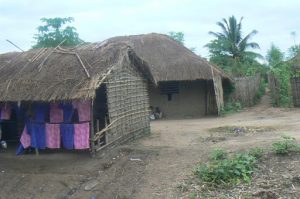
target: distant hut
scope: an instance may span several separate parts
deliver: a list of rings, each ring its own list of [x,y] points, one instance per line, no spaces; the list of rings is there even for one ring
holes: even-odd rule
[[[149,84],[150,105],[153,107],[158,107],[163,113],[165,117],[172,118],[197,117],[207,115],[215,115],[219,113],[223,105],[223,86],[231,83],[230,79],[222,70],[195,54],[166,35],[153,33],[151,34],[116,37],[107,40],[106,42],[124,42],[131,46],[139,57],[148,63],[156,84]]]
[[[129,140],[150,132],[149,121],[149,105],[147,89],[148,81],[153,81],[148,65],[138,57],[131,47],[123,43],[94,43],[70,48],[60,48],[36,49],[21,53],[9,53],[0,55],[0,86],[1,122],[2,127],[11,122],[17,123],[19,128],[19,135],[23,131],[21,139],[27,145],[37,149],[67,147],[65,148],[89,149],[92,153],[111,145]],[[3,131],[3,135],[12,133]],[[47,136],[56,141],[49,140]]]

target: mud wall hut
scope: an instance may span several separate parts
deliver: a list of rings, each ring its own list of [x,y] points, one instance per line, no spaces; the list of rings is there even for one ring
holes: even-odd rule
[[[175,41],[166,35],[153,33],[151,34],[117,37],[106,40],[106,42],[124,42],[131,46],[139,57],[147,62],[156,84],[149,84],[150,105],[153,107],[159,107],[165,117],[170,118],[197,117],[207,115],[215,115],[219,113],[223,104],[223,82],[230,82],[230,78],[220,69],[195,54],[185,47]]]
[[[60,137],[56,137],[58,144],[50,144],[56,148],[62,147],[69,143],[70,148],[76,148],[76,138],[78,149],[88,149],[93,153],[113,144],[120,143],[139,136],[149,132],[149,102],[147,89],[148,81],[153,81],[148,65],[137,56],[130,46],[122,43],[94,43],[70,48],[60,48],[36,49],[21,53],[9,53],[0,55],[0,97],[1,113],[6,111],[8,107],[15,106],[21,114],[14,118],[10,117],[1,120],[1,125],[7,121],[15,120],[19,125],[18,134],[21,138],[21,143],[37,149],[51,148],[47,137],[55,134],[48,135],[47,127],[51,127],[49,131],[53,132],[60,131]],[[62,115],[61,121],[51,122],[55,115],[51,116],[51,108],[54,104],[58,105],[55,110]],[[65,134],[71,132],[73,127],[73,143],[67,138],[62,136],[63,130]],[[50,107],[48,112],[33,108],[34,107]],[[66,107],[73,107],[72,112]],[[83,148],[81,143],[87,143]],[[12,133],[3,131],[3,134]],[[78,104],[77,110],[74,104]],[[87,118],[83,122],[82,118]],[[69,119],[65,120],[67,115]],[[84,122],[85,126],[81,126]]]

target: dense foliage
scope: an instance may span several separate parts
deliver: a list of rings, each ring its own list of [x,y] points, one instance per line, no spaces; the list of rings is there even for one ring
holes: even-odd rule
[[[277,47],[273,44],[272,44],[270,48],[267,52],[266,59],[268,63],[270,70],[269,72],[276,78],[280,85],[276,85],[276,90],[271,93],[272,102],[274,106],[288,107],[293,105],[292,104],[291,83],[290,78],[291,80],[291,65],[289,62],[285,62],[284,59],[284,53]],[[279,101],[276,99],[279,98]]]
[[[210,61],[218,65],[226,71],[234,76],[252,75],[263,70],[264,70],[264,66],[260,64],[257,60],[257,58],[262,58],[262,56],[255,52],[251,51],[251,49],[259,49],[259,45],[254,42],[250,42],[251,38],[258,32],[255,30],[252,31],[244,37],[242,33],[242,17],[238,23],[234,16],[232,16],[227,19],[229,20],[224,19],[223,18],[221,22],[217,22],[217,25],[221,28],[221,32],[208,32],[215,38],[205,45],[209,50],[210,57]]]
[[[275,153],[281,155],[286,155],[290,153],[291,152],[298,152],[300,151],[300,147],[297,143],[295,138],[288,136],[282,136],[282,140],[275,142],[272,144],[272,148]]]
[[[255,149],[255,151],[244,153],[237,154],[232,157],[227,157],[225,152],[221,151],[213,152],[218,155],[211,155],[214,157],[210,163],[204,165],[202,164],[195,168],[195,172],[196,176],[203,182],[211,183],[213,185],[227,185],[238,184],[241,182],[250,182],[252,174],[256,168],[258,160],[262,154],[262,150]]]
[[[42,17],[41,22],[45,23],[42,25],[37,28],[38,32],[34,37],[36,44],[32,47],[35,48],[55,47],[59,45],[63,46],[73,46],[83,42],[79,37],[78,33],[76,32],[76,28],[71,26],[66,26],[67,23],[71,23],[75,20],[71,17],[67,17],[69,18],[43,18]]]

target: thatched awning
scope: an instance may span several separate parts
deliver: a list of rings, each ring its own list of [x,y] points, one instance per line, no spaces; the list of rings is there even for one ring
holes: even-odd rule
[[[123,43],[96,43],[79,46],[75,48],[70,48],[64,49],[60,48],[36,49],[20,53],[9,53],[0,55],[0,101],[46,101],[65,100],[85,98],[95,98],[95,91],[103,81],[108,73],[113,70],[126,64],[135,67],[146,77],[151,80],[152,76],[146,63],[137,56],[130,46]]]
[[[229,79],[229,76],[222,71],[221,69],[195,54],[185,47],[181,45],[166,35],[154,33],[149,34],[141,35],[126,36],[116,37],[106,40],[106,42],[125,42],[134,49],[137,55],[148,63],[152,74],[156,82],[165,81],[176,81],[197,80],[201,79],[205,80],[209,80],[213,78],[212,73],[220,75],[224,79]]]

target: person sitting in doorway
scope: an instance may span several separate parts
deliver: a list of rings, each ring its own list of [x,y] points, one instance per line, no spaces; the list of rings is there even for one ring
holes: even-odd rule
[[[154,113],[155,119],[158,120],[156,119],[161,119],[163,117],[163,113],[162,112],[159,108],[160,107],[156,107]]]
[[[150,115],[149,116],[150,120],[155,120],[155,114],[153,106],[150,106]]]

